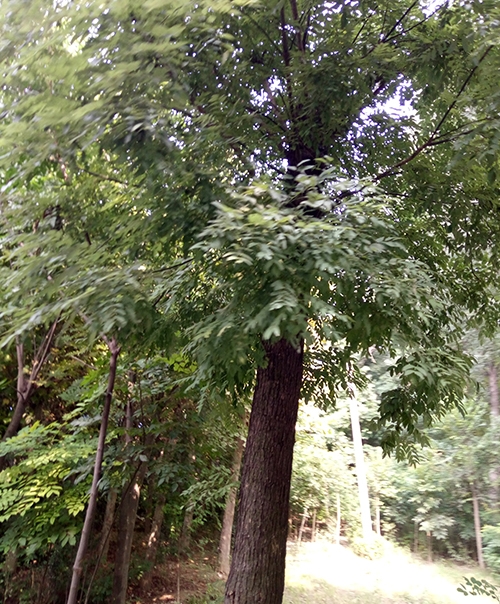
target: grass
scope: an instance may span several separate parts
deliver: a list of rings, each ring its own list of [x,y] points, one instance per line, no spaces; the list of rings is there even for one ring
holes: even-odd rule
[[[348,549],[325,542],[303,543],[298,550],[294,545],[290,546],[287,562],[287,585],[285,593],[284,604],[462,604],[493,604],[493,599],[476,596],[465,596],[456,591],[462,581],[464,576],[492,579],[474,568],[439,562],[431,564],[422,561],[387,543],[383,557],[377,560],[370,560],[358,557]]]
[[[350,549],[323,541],[314,543],[290,544],[287,557],[287,577],[284,604],[494,604],[494,600],[486,597],[465,596],[456,591],[465,576],[497,582],[493,577],[475,567],[443,562],[427,563],[385,541],[384,554],[380,559],[372,560],[356,556]],[[152,592],[139,594],[130,601],[136,604],[178,604],[179,587],[181,604],[223,604],[224,583],[218,579],[210,560],[201,557],[182,561],[180,568],[175,561],[159,566]]]

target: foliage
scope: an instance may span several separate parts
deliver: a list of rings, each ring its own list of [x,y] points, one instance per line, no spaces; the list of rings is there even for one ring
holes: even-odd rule
[[[385,550],[385,540],[381,537],[375,534],[374,533],[370,539],[363,538],[361,534],[358,533],[349,540],[351,550],[357,555],[370,560],[374,560],[382,558]]]
[[[488,596],[500,602],[499,592],[497,587],[485,579],[477,579],[474,577],[464,577],[465,583],[460,585],[460,587],[456,590],[465,595],[483,595]]]
[[[10,551],[23,551],[28,560],[39,552],[44,552],[53,544],[63,547],[67,544],[74,545],[80,528],[80,516],[85,507],[89,480],[88,457],[92,454],[95,446],[84,430],[69,430],[57,425],[41,426],[36,423],[21,430],[18,435],[0,444],[0,452],[15,454],[17,461],[16,465],[3,470],[0,493],[0,520],[5,527],[0,543],[0,548],[4,554]]]
[[[36,344],[38,331],[56,319],[94,347],[78,358],[84,367],[70,378],[61,368],[69,347],[54,351],[51,378],[46,380],[42,424],[32,424],[0,447],[12,462],[1,482],[2,547],[25,547],[27,555],[50,544],[70,545],[82,503],[105,382],[105,363],[97,339],[116,337],[123,349],[102,489],[127,485],[138,463],[149,463],[145,492],[165,491],[178,517],[183,506],[202,504],[200,522],[216,520],[227,489],[228,468],[236,421],[230,407],[252,391],[256,367],[264,362],[262,340],[306,341],[303,396],[327,410],[351,382],[361,386],[367,379],[359,359],[385,353],[370,441],[416,462],[413,445],[435,441],[438,447],[422,457],[421,469],[390,472],[373,452],[371,487],[400,533],[414,522],[443,540],[456,529],[465,541],[471,479],[486,489],[492,436],[480,411],[468,423],[456,413],[440,434],[428,428],[452,408],[462,411],[472,361],[460,342],[469,324],[497,325],[498,184],[497,6],[491,2],[446,2],[427,10],[410,0],[323,2],[159,2],[155,0],[78,4],[34,0],[19,7],[2,3],[0,174],[0,339],[5,348],[17,342]],[[334,507],[337,493],[350,502],[353,485],[342,427],[335,425],[316,429],[299,430],[292,502],[295,510],[314,507],[325,519]],[[13,360],[1,357],[6,377],[2,424],[10,413],[16,371]],[[55,418],[50,395],[56,391],[61,413]],[[131,426],[124,430],[126,408],[132,409]],[[57,497],[59,520],[50,511]],[[401,99],[405,112],[390,108]]]

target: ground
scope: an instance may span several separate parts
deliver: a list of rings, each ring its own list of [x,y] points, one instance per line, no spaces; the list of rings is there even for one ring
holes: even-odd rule
[[[444,562],[428,563],[394,546],[387,544],[382,557],[376,560],[370,560],[357,556],[347,548],[322,541],[316,543],[290,544],[287,559],[287,585],[283,604],[493,604],[494,600],[484,597],[467,597],[456,591],[465,576],[483,578],[495,583],[495,578],[473,567]],[[170,561],[157,567],[153,582],[148,593],[135,592],[130,604],[159,604],[163,603],[204,604],[222,602],[223,584],[214,570],[214,558],[198,557],[183,560],[178,566],[176,561]]]
[[[164,563],[156,566],[150,586],[145,590],[139,582],[133,583],[130,590],[131,596],[129,600],[131,604],[160,604],[164,603],[201,604],[211,601],[211,592],[216,598],[222,593],[223,583],[215,570],[215,560],[213,556],[205,556],[201,554],[179,560],[174,559],[168,560]]]

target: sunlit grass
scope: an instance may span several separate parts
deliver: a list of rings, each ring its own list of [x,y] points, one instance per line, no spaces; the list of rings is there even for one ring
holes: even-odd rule
[[[462,581],[464,576],[486,577],[477,568],[465,567],[442,563],[431,564],[418,560],[402,550],[388,544],[384,556],[377,560],[370,560],[358,557],[347,548],[324,542],[303,543],[298,551],[296,546],[291,546],[287,560],[287,587],[283,604],[465,604],[492,604],[493,600],[485,597],[465,596],[456,591]]]

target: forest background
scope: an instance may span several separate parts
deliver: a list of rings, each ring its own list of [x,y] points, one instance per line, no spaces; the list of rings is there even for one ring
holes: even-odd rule
[[[125,604],[130,574],[149,579],[160,541],[176,551],[187,552],[191,534],[208,535],[222,522],[221,573],[227,575],[237,478],[245,444],[236,528],[225,598],[227,604],[278,604],[282,601],[290,492],[292,526],[303,533],[306,520],[356,542],[360,525],[355,484],[362,473],[347,439],[360,402],[375,530],[418,547],[423,532],[428,550],[461,559],[472,556],[498,566],[497,371],[498,269],[499,7],[489,1],[427,3],[404,0],[182,2],[2,3],[0,170],[2,427],[0,499],[5,592],[72,604],[85,600]],[[300,398],[307,406],[295,431]],[[389,451],[406,466],[381,458]],[[292,454],[297,431],[296,464],[292,478]]]

